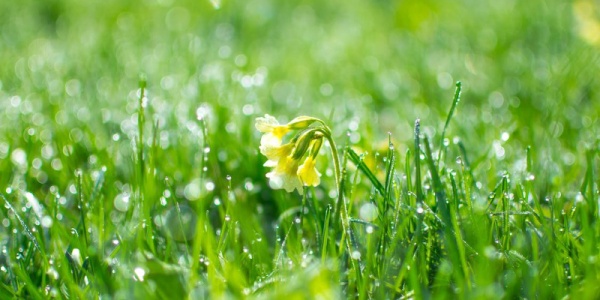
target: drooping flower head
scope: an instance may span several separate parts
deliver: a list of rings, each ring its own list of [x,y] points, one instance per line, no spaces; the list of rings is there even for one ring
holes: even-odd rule
[[[329,130],[321,126],[312,126],[315,122],[323,124],[323,122],[315,118],[304,116],[298,117],[283,126],[273,117],[268,115],[256,119],[256,128],[264,134],[261,138],[260,152],[268,159],[264,166],[274,168],[267,175],[270,181],[270,186],[275,189],[284,189],[288,192],[292,192],[296,189],[301,194],[304,192],[302,186],[317,186],[320,182],[320,174],[316,169],[316,157],[321,146],[324,132]],[[286,143],[282,145],[285,135],[291,131],[296,131],[295,135]],[[301,160],[306,157],[304,163],[300,165]]]

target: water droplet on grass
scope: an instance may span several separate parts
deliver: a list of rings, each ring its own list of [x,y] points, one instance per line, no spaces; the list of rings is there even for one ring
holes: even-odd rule
[[[215,188],[215,184],[211,181],[207,181],[205,184],[205,189],[206,187],[207,191],[213,191]]]
[[[333,189],[329,191],[328,196],[333,199],[334,197],[335,199],[338,195],[337,190]]]
[[[118,211],[125,212],[129,209],[130,205],[130,195],[127,193],[121,193],[116,196],[114,200],[114,206]]]
[[[247,104],[243,106],[242,111],[244,115],[248,116],[253,114],[254,113],[254,109],[253,105],[249,104]]]
[[[144,278],[146,273],[144,269],[140,267],[138,267],[134,269],[135,277],[133,278],[139,281],[144,281]]]
[[[194,179],[188,184],[186,186],[184,190],[184,196],[187,200],[192,201],[199,199],[201,192],[200,183],[201,185],[200,179]]]
[[[359,213],[360,218],[368,222],[373,221],[377,216],[377,207],[373,204],[369,202],[368,202],[361,206]]]
[[[244,185],[244,188],[248,191],[252,191],[254,188],[254,186],[252,182],[248,179],[247,179]]]
[[[44,216],[41,221],[41,225],[46,228],[50,228],[51,227],[53,222],[51,217],[49,216]]]
[[[15,166],[16,165],[17,167],[21,167],[23,168],[27,167],[27,155],[25,151],[23,149],[17,148],[12,152],[11,156],[11,160]]]

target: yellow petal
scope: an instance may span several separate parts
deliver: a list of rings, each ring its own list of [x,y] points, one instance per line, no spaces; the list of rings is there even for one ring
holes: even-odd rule
[[[320,178],[321,174],[320,174],[315,167],[316,162],[311,155],[305,161],[298,169],[297,174],[300,179],[305,186],[318,186],[320,183]]]
[[[269,172],[267,176],[270,180],[270,186],[275,189],[279,189],[283,188],[288,192],[293,192],[294,188],[298,190],[301,195],[303,193],[302,184],[296,174],[298,169],[298,161],[294,159],[289,156],[287,156],[280,159],[273,171]]]
[[[290,155],[294,147],[294,144],[290,143],[281,146],[265,145],[261,145],[259,149],[260,149],[261,154],[265,155],[268,159],[267,163],[265,163],[265,166],[272,167],[276,166],[281,159],[286,157]]]

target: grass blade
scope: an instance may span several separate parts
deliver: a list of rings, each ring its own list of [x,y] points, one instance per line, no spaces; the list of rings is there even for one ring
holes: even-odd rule
[[[438,211],[441,215],[444,225],[443,231],[445,236],[444,239],[452,264],[456,266],[461,266],[461,260],[459,257],[459,249],[457,240],[458,236],[452,231],[452,219],[448,205],[445,191],[443,186],[437,169],[432,157],[432,154],[428,139],[426,136],[424,140],[426,155],[426,160],[429,166],[430,172],[432,178],[433,188],[435,194]],[[454,277],[462,281],[465,275],[465,270],[461,270],[462,275]]]
[[[348,157],[357,168],[369,179],[376,189],[381,196],[385,196],[385,187],[381,183],[371,171],[364,163],[360,156],[356,152],[349,147],[347,150]]]
[[[416,190],[417,204],[421,203],[423,200],[423,195],[421,181],[421,175],[420,162],[421,158],[420,139],[420,121],[418,118],[415,122],[414,132],[415,162],[415,186]]]
[[[462,84],[460,81],[456,82],[456,87],[451,107],[449,112],[443,129],[442,132],[440,140],[440,151],[445,148],[444,146],[444,142],[446,131],[449,125],[450,121],[453,116],[455,110],[459,101],[460,101],[460,97],[462,89]],[[437,165],[439,166],[442,155],[440,154],[438,157]]]

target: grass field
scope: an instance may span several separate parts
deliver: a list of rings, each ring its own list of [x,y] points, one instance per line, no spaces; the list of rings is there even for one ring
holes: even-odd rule
[[[282,299],[424,299],[600,299],[599,147],[600,85],[600,2],[592,0],[420,1],[294,1],[160,0],[126,1],[25,0],[0,2],[0,265],[0,299]],[[290,193],[280,187],[308,184]],[[282,126],[262,123],[274,116]]]

